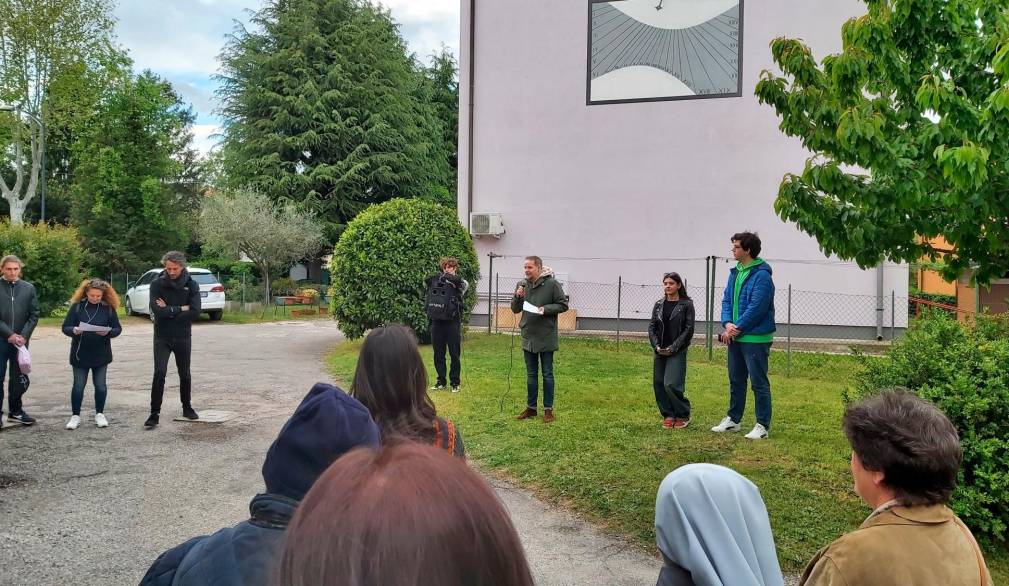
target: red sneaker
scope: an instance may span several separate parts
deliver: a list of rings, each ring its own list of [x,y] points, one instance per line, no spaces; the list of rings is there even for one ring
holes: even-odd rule
[[[676,429],[683,429],[687,427],[690,423],[690,419],[679,419],[679,418],[674,421],[673,428]]]
[[[672,429],[675,425],[676,420],[675,419],[671,417],[666,417],[663,422],[662,427],[666,429]]]

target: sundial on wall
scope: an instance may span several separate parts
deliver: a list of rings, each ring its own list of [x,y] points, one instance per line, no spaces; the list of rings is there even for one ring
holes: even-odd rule
[[[591,104],[741,96],[743,0],[589,0],[589,32],[587,102]]]

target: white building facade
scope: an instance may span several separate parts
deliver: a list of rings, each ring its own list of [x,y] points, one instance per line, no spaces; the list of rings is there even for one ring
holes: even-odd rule
[[[661,274],[674,269],[686,278],[695,297],[702,292],[709,273],[708,257],[715,256],[716,306],[730,266],[730,235],[745,230],[758,232],[777,287],[776,320],[787,321],[787,288],[793,288],[792,322],[805,326],[797,334],[813,337],[872,338],[880,326],[902,328],[907,325],[908,266],[895,264],[869,270],[823,256],[814,239],[777,217],[772,206],[784,173],[800,173],[809,154],[797,140],[782,135],[773,109],[758,103],[753,90],[763,69],[775,70],[768,45],[775,36],[797,37],[809,44],[818,60],[840,49],[840,28],[847,19],[859,15],[865,6],[854,0],[507,0],[461,0],[459,219],[468,226],[471,214],[500,214],[505,233],[475,238],[483,278],[474,323],[486,323],[488,286],[497,280],[505,296],[521,273],[522,256],[537,254],[565,280],[581,328],[595,329],[618,313],[611,302],[619,279],[621,317],[637,330],[660,291]],[[502,255],[491,268],[489,254]],[[697,299],[699,321],[705,304]]]

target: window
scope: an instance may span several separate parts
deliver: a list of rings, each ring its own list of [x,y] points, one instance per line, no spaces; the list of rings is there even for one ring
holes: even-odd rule
[[[218,284],[218,281],[214,274],[210,273],[191,273],[191,276],[196,283],[203,285],[214,285]]]

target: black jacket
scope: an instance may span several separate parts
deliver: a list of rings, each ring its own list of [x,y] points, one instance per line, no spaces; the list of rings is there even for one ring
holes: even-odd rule
[[[35,287],[30,283],[20,279],[12,283],[4,279],[0,279],[0,335],[5,340],[15,333],[29,340],[38,322],[40,311]]]
[[[164,271],[151,283],[149,293],[149,306],[154,318],[154,337],[160,339],[191,339],[191,322],[199,317],[201,310],[201,297],[199,284],[194,281],[185,268],[177,279],[170,279]],[[158,298],[165,300],[166,307],[160,307],[155,303]],[[189,311],[182,311],[182,306],[189,306]]]
[[[694,334],[695,322],[695,312],[692,300],[685,298],[681,298],[673,309],[668,321],[664,321],[662,313],[664,298],[656,302],[653,308],[651,320],[649,326],[649,339],[653,350],[657,350],[662,341],[665,328],[671,328],[672,333],[671,338],[673,340],[671,345],[672,353],[675,354],[687,348],[690,344]]]
[[[82,368],[89,368],[107,365],[113,361],[111,346],[111,339],[121,335],[122,329],[117,314],[105,303],[95,306],[89,304],[85,299],[70,307],[62,326],[63,333],[71,338],[70,357],[70,364],[75,367]],[[93,332],[83,332],[76,336],[72,330],[82,322],[97,326],[112,327],[111,331],[105,336],[101,336]]]

